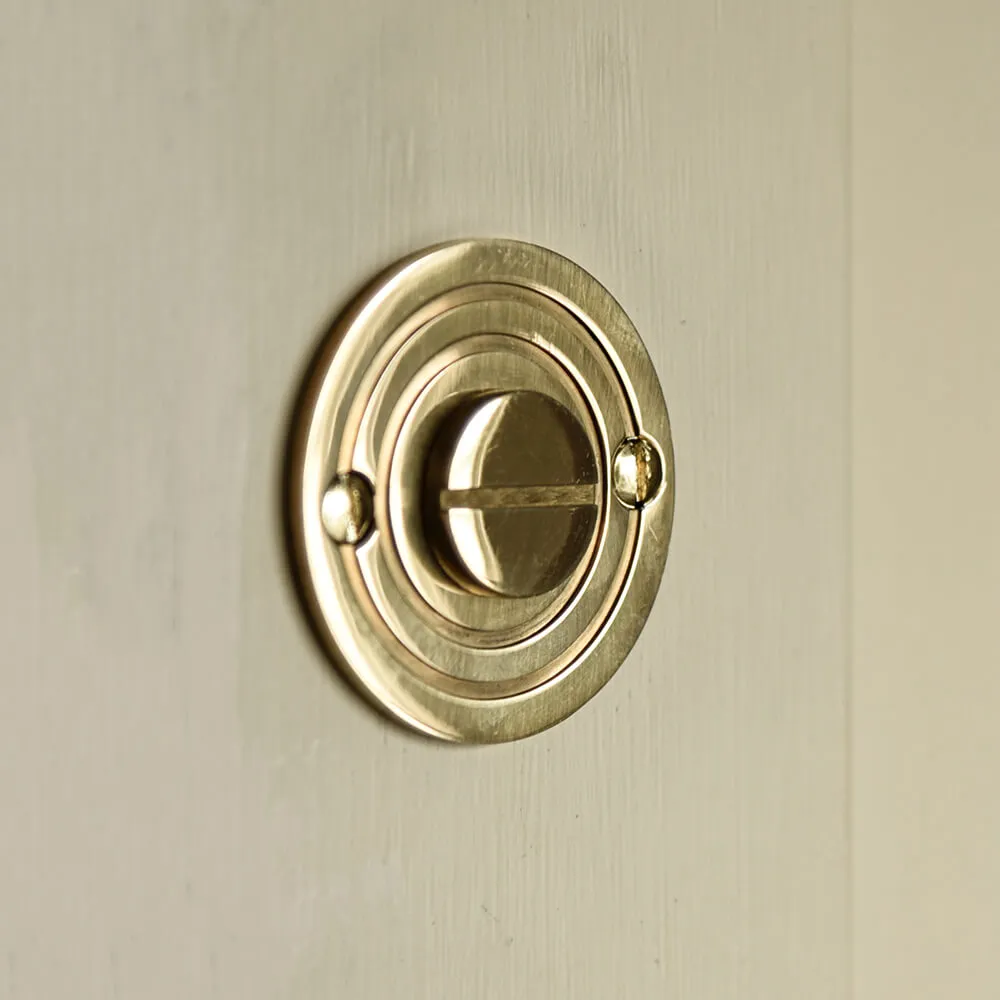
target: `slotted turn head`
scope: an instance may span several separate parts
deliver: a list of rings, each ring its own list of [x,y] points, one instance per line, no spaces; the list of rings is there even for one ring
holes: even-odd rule
[[[441,427],[431,453],[425,489],[428,532],[443,569],[466,589],[513,597],[529,597],[543,594],[563,583],[585,555],[598,522],[597,458],[579,420],[557,401],[538,391],[484,393],[458,406]]]

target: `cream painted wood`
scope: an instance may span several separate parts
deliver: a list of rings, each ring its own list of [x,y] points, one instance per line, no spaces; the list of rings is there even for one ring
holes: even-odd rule
[[[514,998],[841,999],[848,989],[846,735],[848,461],[846,2],[664,0],[515,2],[371,0],[367,3],[89,0],[5,1],[0,26],[0,361],[0,636],[0,997],[198,997],[458,1000]],[[288,585],[279,525],[278,480],[288,403],[318,336],[348,292],[399,253],[461,234],[502,234],[545,243],[580,261],[616,293],[643,332],[667,389],[679,458],[678,516],[666,582],[639,646],[607,689],[570,721],[524,744],[461,750],[419,741],[375,717],[335,680],[313,643]]]
[[[853,750],[856,1000],[942,1000],[1000,997],[1000,630],[1000,297],[1000,60],[1000,6],[990,0],[864,0],[856,5],[854,59],[854,582],[855,633]]]

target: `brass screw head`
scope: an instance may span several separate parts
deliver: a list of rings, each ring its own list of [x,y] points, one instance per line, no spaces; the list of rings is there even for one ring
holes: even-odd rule
[[[338,476],[328,488],[321,501],[321,515],[323,524],[331,539],[338,544],[356,545],[363,540],[372,526],[373,516],[373,499],[371,486],[364,477],[354,472],[350,472]]]
[[[656,447],[645,437],[626,438],[619,446],[614,457],[612,482],[615,494],[620,503],[627,508],[640,509],[656,498],[663,483],[662,461]]]

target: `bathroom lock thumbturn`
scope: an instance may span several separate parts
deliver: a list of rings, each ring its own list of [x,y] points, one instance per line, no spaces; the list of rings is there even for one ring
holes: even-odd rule
[[[491,238],[430,247],[398,263],[367,289],[339,321],[322,347],[304,391],[291,443],[288,492],[292,545],[306,603],[330,656],[363,693],[391,715],[425,734],[455,741],[494,742],[524,737],[561,721],[596,693],[622,663],[648,616],[664,567],[674,511],[673,455],[667,410],[651,361],[633,325],[615,300],[593,277],[565,258],[534,245]]]

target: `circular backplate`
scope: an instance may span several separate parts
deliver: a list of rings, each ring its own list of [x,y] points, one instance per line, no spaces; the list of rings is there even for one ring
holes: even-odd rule
[[[673,516],[674,464],[667,409],[651,362],[629,318],[606,290],[581,268],[553,252],[526,243],[495,239],[453,242],[423,250],[387,270],[345,313],[322,347],[301,400],[291,444],[288,487],[290,534],[305,599],[329,655],[365,695],[394,718],[426,734],[453,741],[495,742],[520,738],[551,726],[577,709],[602,687],[626,657],[648,615],[664,569]]]

